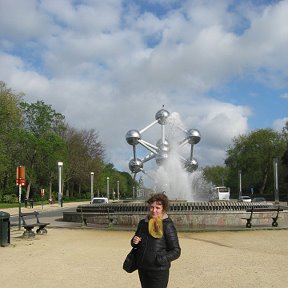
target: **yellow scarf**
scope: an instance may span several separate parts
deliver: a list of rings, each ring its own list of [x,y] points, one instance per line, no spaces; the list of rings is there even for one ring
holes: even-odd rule
[[[158,217],[156,218],[151,218],[148,223],[148,230],[150,235],[155,238],[162,238],[163,234],[163,223],[162,218]]]

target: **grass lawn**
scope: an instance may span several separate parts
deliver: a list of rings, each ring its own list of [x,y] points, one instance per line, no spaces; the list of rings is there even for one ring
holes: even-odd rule
[[[12,208],[17,207],[20,205],[17,203],[0,203],[0,209],[8,208]],[[23,203],[22,205],[24,205]]]

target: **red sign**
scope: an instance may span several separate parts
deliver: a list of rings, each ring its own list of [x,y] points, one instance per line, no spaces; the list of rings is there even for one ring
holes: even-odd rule
[[[21,186],[25,186],[26,184],[26,183],[25,179],[16,179],[16,186],[20,186],[18,185],[21,184]]]
[[[19,186],[19,185],[24,186],[26,185],[25,176],[25,166],[17,166],[16,171],[16,185]]]

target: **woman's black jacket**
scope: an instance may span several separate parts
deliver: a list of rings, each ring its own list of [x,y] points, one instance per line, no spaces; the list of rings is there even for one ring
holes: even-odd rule
[[[163,219],[163,238],[155,238],[150,235],[148,231],[148,219],[144,219],[139,222],[135,235],[139,236],[143,239],[137,245],[133,244],[132,239],[130,244],[137,249],[137,263],[138,269],[153,270],[166,270],[170,268],[170,262],[180,257],[181,251],[181,247],[180,249],[177,233],[173,221],[169,218],[165,218],[167,219]]]

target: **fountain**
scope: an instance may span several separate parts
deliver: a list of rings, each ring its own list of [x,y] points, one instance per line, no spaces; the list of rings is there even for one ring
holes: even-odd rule
[[[126,142],[133,147],[133,157],[129,162],[129,168],[135,177],[140,172],[154,183],[154,191],[165,191],[171,201],[169,215],[173,220],[176,226],[179,231],[184,231],[196,229],[207,229],[212,228],[221,229],[245,227],[245,222],[242,218],[246,216],[246,209],[253,207],[265,208],[272,205],[264,203],[251,203],[234,201],[230,200],[226,201],[208,201],[208,194],[209,186],[204,180],[200,172],[196,171],[198,167],[198,162],[193,156],[194,147],[201,139],[200,132],[196,129],[185,130],[178,114],[174,112],[171,115],[164,107],[155,114],[155,121],[139,131],[135,129],[128,131],[126,135]],[[140,219],[144,218],[147,213],[147,204],[143,201],[133,201],[127,202],[117,202],[99,205],[93,204],[81,205],[77,207],[76,212],[63,212],[63,220],[73,222],[92,223],[96,225],[104,225],[130,228],[134,229]],[[155,145],[148,142],[143,139],[143,133],[150,129],[156,124],[160,124],[161,130],[161,136]],[[144,171],[144,164],[153,159],[156,161],[157,169],[150,171]],[[141,158],[137,156],[136,146],[140,145],[150,152]],[[189,157],[185,158],[180,154],[186,145],[190,145]],[[199,193],[200,186],[203,192]],[[270,219],[266,219],[267,224]]]
[[[180,118],[179,114],[175,112],[170,114],[164,107],[155,114],[155,121],[140,130],[133,129],[128,131],[126,135],[126,142],[133,147],[133,157],[129,163],[129,170],[133,173],[135,178],[138,173],[143,172],[146,177],[146,183],[148,178],[154,182],[154,190],[159,191],[165,191],[169,198],[175,200],[181,200],[194,201],[192,185],[195,174],[190,174],[198,169],[198,162],[193,156],[194,147],[201,139],[200,132],[196,129],[185,130]],[[143,134],[157,124],[160,124],[161,132],[160,138],[155,145],[148,142],[143,139]],[[154,159],[159,168],[150,171],[144,171],[144,163]],[[136,147],[139,145],[143,147],[150,152],[141,158],[137,158]],[[189,158],[182,157],[181,152],[190,144]]]

